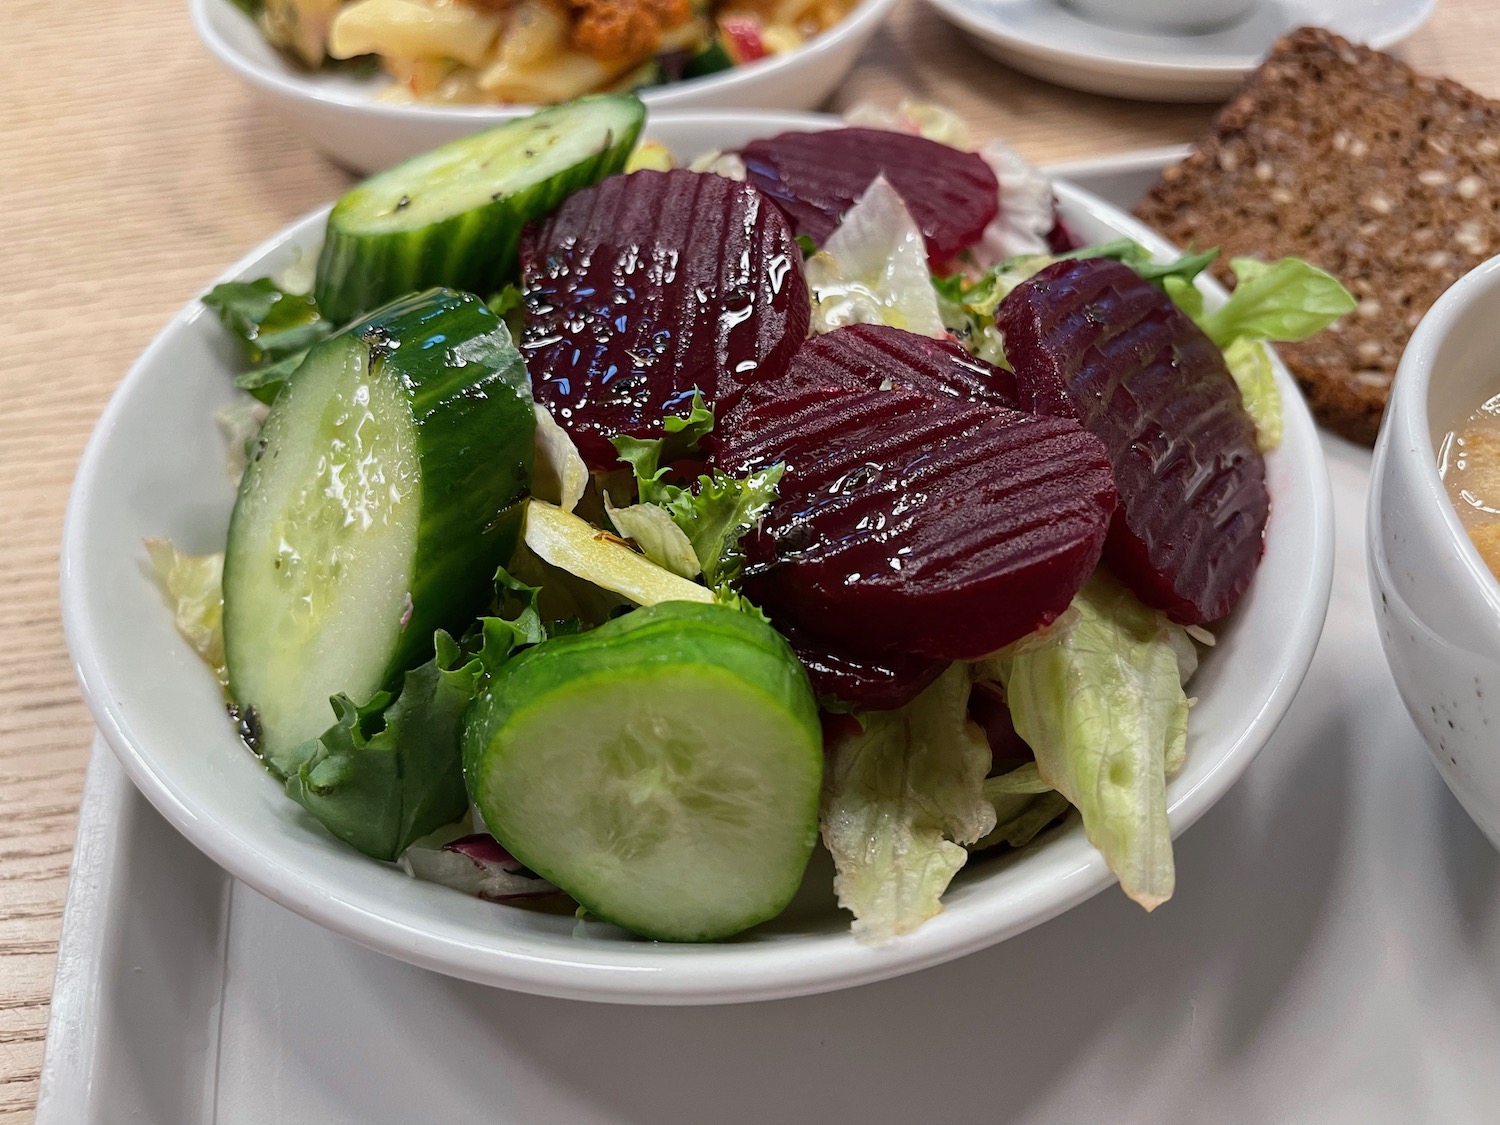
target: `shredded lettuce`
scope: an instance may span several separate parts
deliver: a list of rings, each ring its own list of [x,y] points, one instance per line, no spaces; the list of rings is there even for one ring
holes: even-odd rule
[[[966,717],[971,674],[967,665],[955,664],[911,703],[899,710],[864,713],[861,728],[831,744],[822,815],[822,837],[836,865],[835,888],[840,904],[855,915],[853,931],[862,942],[877,943],[912,930],[941,911],[940,897],[968,856],[964,846],[983,839],[995,826],[995,809],[982,792],[991,752],[982,731]]]
[[[462,775],[463,715],[490,675],[518,648],[544,640],[536,588],[524,586],[502,571],[496,576],[502,616],[481,618],[460,643],[441,630],[435,636],[435,657],[405,674],[399,693],[380,692],[361,706],[342,693],[330,699],[336,722],[319,737],[264,761],[283,780],[288,794],[339,838],[373,858],[393,861],[415,841],[464,816],[470,806]]]
[[[532,493],[542,499],[555,504],[567,512],[572,512],[586,491],[589,481],[588,469],[570,436],[556,422],[549,410],[541,404],[533,404],[536,421],[535,464],[532,483]]]
[[[583,518],[533,497],[526,502],[523,541],[534,557],[584,582],[567,591],[584,620],[592,620],[590,608],[600,608],[589,586],[617,594],[641,606],[667,601],[714,601],[712,590],[677,574],[633,549],[625,540],[603,530]]]
[[[230,480],[237,485],[250,461],[252,444],[257,437],[268,413],[269,407],[249,394],[238,395],[231,403],[214,412],[214,421],[225,443],[225,467]]]
[[[1055,224],[1055,196],[1051,181],[1010,147],[997,140],[985,144],[978,152],[994,173],[999,183],[999,208],[996,216],[986,228],[978,244],[968,252],[973,260],[981,266],[1014,257],[1045,254],[1049,251],[1048,236]]]
[[[407,848],[398,862],[407,875],[426,881],[437,883],[482,899],[500,902],[561,893],[557,887],[529,870],[501,847],[488,833],[465,836],[440,844],[435,839],[424,839]]]
[[[831,234],[822,249],[806,261],[805,272],[813,300],[813,332],[818,333],[853,324],[880,324],[936,338],[947,335],[932,282],[924,239],[898,193],[883,175],[876,177]]]
[[[1238,339],[1289,342],[1301,341],[1325,328],[1357,307],[1354,298],[1333,276],[1301,259],[1287,256],[1271,264],[1247,258],[1235,258],[1229,264],[1238,282],[1228,302],[1204,317],[1202,327],[1220,347],[1226,349]]]
[[[984,795],[995,810],[996,820],[995,828],[972,846],[971,850],[978,851],[997,846],[1023,847],[1045,828],[1067,812],[1071,806],[1065,797],[1041,780],[1036,763],[1029,762],[1003,775],[986,779],[983,786]]]
[[[148,538],[144,542],[155,579],[172,611],[174,624],[180,635],[212,669],[221,686],[228,684],[222,628],[222,584],[223,552],[193,557],[183,553],[168,539]]]
[[[748,174],[743,159],[735,152],[726,153],[720,150],[711,150],[692,160],[688,166],[689,170],[700,173],[710,173],[719,175],[729,179],[744,182]]]
[[[1280,445],[1283,434],[1283,420],[1281,396],[1276,383],[1270,354],[1265,343],[1241,335],[1222,351],[1227,365],[1240,391],[1243,404],[1256,426],[1257,446],[1263,454]]]
[[[963,150],[972,148],[967,124],[961,116],[944,106],[912,99],[902,99],[894,110],[868,102],[857,104],[844,113],[844,120],[848,125],[910,134]]]
[[[701,572],[702,566],[688,537],[667,509],[654,503],[636,504],[621,508],[614,507],[606,496],[605,504],[607,515],[621,535],[633,541],[648,559],[684,578],[694,578]]]
[[[1055,260],[1047,255],[1031,255],[1006,259],[972,281],[960,275],[933,278],[933,284],[939,298],[940,314],[946,327],[971,354],[996,366],[1010,369],[1004,353],[1002,336],[995,325],[995,312],[1001,301],[1015,288]]]
[[[1185,755],[1188,702],[1182,686],[1183,671],[1172,633],[1182,628],[1138,601],[1123,584],[1101,570],[1087,582],[1063,617],[980,664],[980,674],[998,679],[1004,685],[1016,730],[1035,751],[1039,777],[1079,808],[1087,834],[1117,876],[1127,895],[1149,910],[1172,897],[1175,878],[1165,792],[1167,765]]]

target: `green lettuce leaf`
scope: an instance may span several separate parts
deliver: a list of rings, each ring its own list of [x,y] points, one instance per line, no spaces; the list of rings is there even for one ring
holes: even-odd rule
[[[714,414],[703,405],[701,395],[695,394],[689,415],[664,419],[667,438],[651,440],[619,435],[611,440],[621,459],[632,466],[640,505],[655,505],[665,510],[688,540],[706,584],[715,588],[737,581],[744,560],[739,544],[744,534],[753,528],[775,499],[784,466],[777,464],[738,478],[717,471],[699,477],[690,489],[667,483],[668,470],[663,464],[691,452],[714,425]],[[665,557],[652,560],[674,569],[665,559],[671,557],[681,566],[686,561],[677,557],[681,543],[651,534],[652,546]],[[652,551],[638,541],[649,557]]]
[[[1190,282],[1217,259],[1219,252],[1216,248],[1201,252],[1190,251],[1168,262],[1157,261],[1148,249],[1129,239],[1120,239],[1107,243],[1076,249],[1057,256],[1057,260],[1072,259],[1103,258],[1122,262],[1145,279],[1164,287],[1168,279],[1180,282]]]
[[[1016,730],[1035,751],[1040,780],[1054,788],[1079,809],[1087,834],[1116,875],[1127,895],[1149,910],[1170,898],[1176,882],[1165,794],[1167,763],[1185,754],[1188,703],[1172,631],[1181,628],[1139,602],[1124,585],[1101,570],[1087,582],[1062,618],[982,663],[979,674],[997,677],[1004,686]]]
[[[247,392],[266,405],[272,403],[284,385],[301,365],[310,349],[303,349],[274,362],[242,372],[233,379],[236,387]]]
[[[685,578],[695,578],[703,569],[689,538],[667,509],[656,504],[636,504],[621,508],[614,507],[606,496],[605,503],[606,513],[620,535],[633,541],[648,559]]]
[[[941,910],[940,898],[968,855],[964,846],[984,838],[995,826],[995,810],[983,794],[984,777],[990,766],[990,749],[982,731],[966,717],[971,674],[967,665],[956,663],[909,705],[898,710],[862,714],[862,728],[832,742],[822,812],[822,837],[836,864],[835,888],[840,904],[855,915],[853,931],[862,942],[877,943],[912,930]]]
[[[1353,310],[1357,303],[1335,277],[1299,258],[1287,257],[1270,264],[1247,258],[1235,258],[1230,264],[1238,282],[1228,302],[1205,316],[1202,327],[1219,346],[1226,349],[1237,339],[1293,342],[1307,338]]]
[[[1255,423],[1258,447],[1263,454],[1279,446],[1283,433],[1283,420],[1281,396],[1275,380],[1270,353],[1262,341],[1240,336],[1222,351],[1229,370],[1239,388],[1245,408]]]
[[[146,539],[144,543],[155,579],[172,611],[174,624],[178,632],[213,671],[221,686],[228,684],[222,628],[222,583],[223,553],[195,556],[184,554],[168,539]]]
[[[1177,277],[1167,277],[1162,280],[1162,287],[1175,304],[1201,327],[1204,315],[1204,296],[1193,281]]]
[[[663,502],[663,506],[686,535],[699,562],[706,583],[713,588],[738,582],[744,559],[740,546],[743,536],[753,529],[775,500],[784,466],[779,463],[738,478],[717,471],[699,477],[694,490],[681,489]]]
[[[246,282],[237,281],[218,284],[202,298],[204,304],[216,311],[225,327],[245,345],[249,359],[254,364],[275,361],[305,350],[334,331],[336,327],[322,318],[316,301],[311,295],[287,292],[269,277]]]
[[[504,287],[490,298],[487,303],[489,308],[506,322],[513,338],[519,339],[523,330],[525,316],[524,295],[519,285],[511,284]]]
[[[463,779],[461,746],[464,714],[489,677],[518,648],[544,640],[536,587],[528,587],[501,571],[497,576],[497,607],[502,615],[482,618],[457,642],[443,630],[435,633],[435,658],[406,673],[398,693],[380,692],[362,706],[341,693],[331,699],[336,722],[320,737],[266,760],[267,767],[284,781],[286,792],[340,839],[375,859],[394,860],[413,842],[464,815],[470,806]]]

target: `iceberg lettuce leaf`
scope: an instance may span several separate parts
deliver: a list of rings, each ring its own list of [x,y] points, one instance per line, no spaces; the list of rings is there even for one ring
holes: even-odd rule
[[[157,538],[144,541],[154,577],[172,611],[174,625],[181,636],[213,671],[221,686],[228,684],[222,627],[223,596],[222,585],[223,552],[194,556],[183,553],[169,539]]]
[[[1270,354],[1264,342],[1241,335],[1223,349],[1226,364],[1240,391],[1243,404],[1256,426],[1257,447],[1263,454],[1280,445],[1283,433],[1282,401],[1275,377]]]
[[[701,572],[702,566],[686,533],[678,526],[669,510],[655,504],[635,504],[620,508],[614,507],[606,496],[605,506],[608,517],[620,534],[633,541],[648,559],[685,578],[693,578]]]
[[[963,845],[976,843],[994,828],[995,810],[982,791],[991,753],[982,731],[966,717],[971,674],[967,665],[955,664],[911,703],[899,710],[864,713],[859,727],[831,744],[822,815],[822,837],[836,865],[835,888],[840,904],[854,914],[853,932],[862,942],[877,943],[911,931],[941,910],[940,898],[968,855]]]
[[[533,494],[556,505],[566,512],[572,512],[586,491],[589,481],[589,472],[569,434],[559,426],[548,409],[537,402],[534,406],[536,422],[535,441],[536,449],[532,488]]]
[[[1003,684],[1017,731],[1035,751],[1039,777],[1079,808],[1087,835],[1115,873],[1127,895],[1149,910],[1170,898],[1176,883],[1165,791],[1167,763],[1185,754],[1188,702],[1182,686],[1182,670],[1171,633],[1181,628],[1138,601],[1123,584],[1101,570],[1089,580],[1060,619],[981,663],[980,675],[995,675]]]
[[[939,339],[946,335],[931,277],[924,239],[896,190],[883,175],[877,177],[845,215],[821,249],[805,262],[806,279],[813,298],[813,331],[821,334],[851,324],[880,324]]]

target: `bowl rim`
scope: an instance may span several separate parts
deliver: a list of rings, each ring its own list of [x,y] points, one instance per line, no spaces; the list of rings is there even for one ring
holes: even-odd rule
[[[1461,521],[1439,471],[1438,449],[1433,442],[1429,404],[1432,380],[1438,357],[1458,322],[1476,302],[1493,293],[1500,304],[1500,254],[1481,263],[1449,287],[1427,311],[1412,334],[1399,362],[1375,452],[1372,480],[1376,482],[1368,494],[1367,525],[1373,530],[1383,527],[1384,465],[1404,465],[1420,493],[1420,509],[1428,514],[1421,522],[1437,521],[1472,581],[1471,586],[1496,620],[1500,620],[1500,578],[1488,567]],[[1372,535],[1370,546],[1372,557],[1379,543]]]
[[[270,68],[242,53],[215,22],[222,18],[250,19],[229,0],[189,0],[190,21],[199,39],[221,64],[252,86],[285,99],[302,100],[367,114],[378,119],[418,121],[469,121],[477,126],[533,112],[540,107],[532,104],[454,105],[381,101],[372,91],[347,91],[327,87],[288,68]],[[792,50],[734,67],[728,71],[642,90],[640,96],[647,105],[666,102],[685,107],[696,94],[716,93],[766,81],[817,63],[840,50],[849,39],[873,33],[901,0],[860,0],[836,26]]]
[[[580,958],[565,959],[473,941],[398,917],[406,908],[358,890],[332,888],[315,871],[280,861],[214,818],[138,745],[100,654],[89,641],[101,629],[90,612],[83,575],[91,494],[100,461],[135,384],[146,381],[168,341],[204,313],[196,298],[174,316],[130,368],[109,401],[86,447],[71,491],[61,549],[61,597],[65,634],[80,685],[102,733],[138,787],[166,818],[216,863],[266,896],[336,932],[418,966],[477,982],[563,998],[651,1004],[704,1004],[783,998],[855,986],[936,965],[999,942],[1061,913],[1115,882],[1099,854],[1089,847],[1071,865],[1054,857],[1052,877],[1027,881],[1009,894],[947,911],[905,938],[874,949],[849,941],[736,943],[691,947],[693,956],[672,949],[649,964],[599,943],[580,947]],[[1226,792],[1273,733],[1300,686],[1320,637],[1331,591],[1333,560],[1332,494],[1326,467],[1310,415],[1278,360],[1276,376],[1288,403],[1285,443],[1304,451],[1310,541],[1302,545],[1309,563],[1288,595],[1303,607],[1259,708],[1244,727],[1226,738],[1216,762],[1190,787],[1177,791],[1170,804],[1172,835],[1177,838]],[[677,124],[685,128],[824,128],[838,121],[825,115],[744,111],[654,114],[655,125]],[[1162,236],[1092,194],[1059,181],[1059,199],[1107,215],[1117,229],[1150,245],[1165,245]],[[326,205],[270,237],[219,276],[235,278],[321,220]]]

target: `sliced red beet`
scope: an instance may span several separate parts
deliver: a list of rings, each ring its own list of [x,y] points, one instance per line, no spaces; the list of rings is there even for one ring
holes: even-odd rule
[[[1243,593],[1260,559],[1269,507],[1264,462],[1256,446],[1255,429],[1218,347],[1159,289],[1122,264],[1097,258],[1057,262],[1014,290],[1000,305],[996,317],[1024,404],[1035,411],[1077,419],[1108,448],[1121,500],[1104,554],[1109,566],[1145,600],[1184,624],[1211,621],[1228,614]]]
[[[989,682],[975,682],[971,690],[968,705],[968,717],[983,729],[991,750],[992,758],[990,776],[997,776],[1009,772],[1034,759],[1034,752],[1016,730],[1003,689],[997,684]]]
[[[725,421],[719,464],[733,472],[785,461],[778,500],[746,543],[745,593],[780,623],[856,657],[896,650],[940,660],[973,659],[993,651],[1057,617],[1096,566],[1114,505],[1114,488],[1104,450],[1096,439],[1068,420],[1021,413],[998,405],[918,390],[942,379],[947,353],[926,340],[898,354],[879,348],[875,366],[861,365],[870,353],[870,333],[842,328],[805,344],[784,380],[748,386]]]
[[[947,665],[943,662],[903,652],[867,652],[856,655],[825,642],[808,636],[787,623],[774,621],[807,671],[815,695],[822,700],[834,700],[864,710],[888,710],[904,706],[936,679]]]
[[[845,213],[879,175],[884,174],[901,197],[925,239],[931,260],[943,263],[978,240],[999,210],[999,185],[994,173],[980,156],[916,136],[871,128],[845,128],[812,133],[786,133],[750,142],[741,151],[750,182],[774,199],[791,221],[796,234],[809,236],[820,247]]]
[[[931,397],[980,402],[1018,410],[1020,401],[1013,374],[974,356],[952,339],[937,339],[881,325],[861,325],[839,329],[836,333],[808,343],[807,348],[817,358],[800,357],[790,376],[870,390],[897,388],[912,389]]]
[[[800,250],[783,215],[752,187],[715,175],[676,170],[615,176],[570,196],[552,216],[524,230],[520,251],[528,320],[522,342],[535,396],[571,434],[591,468],[609,468],[617,463],[610,436],[660,436],[664,415],[684,412],[695,388],[711,404],[739,378],[780,376],[806,335],[811,311]]]
[[[1080,248],[1084,245],[1064,222],[1058,210],[1054,205],[1054,225],[1045,237],[1049,250],[1054,254],[1064,254]]]

